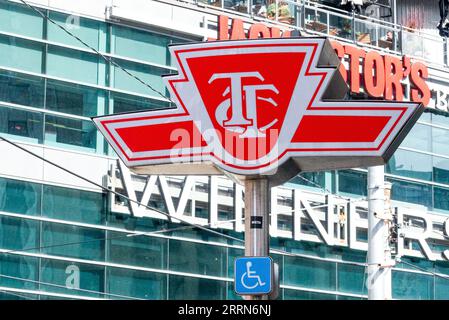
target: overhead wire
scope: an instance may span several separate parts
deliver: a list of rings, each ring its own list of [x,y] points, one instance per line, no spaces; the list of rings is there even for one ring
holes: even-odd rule
[[[95,186],[100,189],[105,191],[116,195],[126,200],[140,205],[148,209],[161,214],[172,220],[179,220],[180,222],[208,232],[234,241],[243,242],[243,240],[235,237],[230,236],[220,232],[204,227],[201,225],[193,223],[187,220],[177,216],[173,216],[163,211],[145,204],[143,204],[136,200],[131,199],[131,198],[120,193],[103,186],[100,184],[95,182],[72,171],[29,150],[6,138],[0,135],[0,140],[1,140],[39,159],[63,171]]]
[[[16,293],[17,292],[12,292],[7,290],[1,289],[0,292],[14,296],[22,298],[26,300],[37,300],[30,297]]]
[[[112,58],[106,56],[92,46],[88,44],[83,40],[63,26],[52,19],[47,15],[42,12],[38,9],[34,7],[24,0],[18,0],[22,3],[48,21],[75,39],[87,48],[93,52],[98,55],[107,62],[118,68],[137,81],[164,99],[170,101],[168,102],[175,103],[171,98],[166,96],[158,90],[151,85],[144,81],[142,79],[123,67]]]
[[[11,276],[3,274],[0,274],[0,278],[15,280],[32,283],[41,285],[54,287],[61,288],[71,291],[76,291],[86,293],[96,294],[108,296],[113,297],[129,299],[134,300],[146,300],[140,298],[123,295],[116,294],[84,289],[73,287],[69,287],[52,283],[51,283],[24,278]]]

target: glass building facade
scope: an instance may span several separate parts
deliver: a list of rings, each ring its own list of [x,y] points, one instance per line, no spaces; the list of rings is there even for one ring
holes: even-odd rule
[[[177,230],[179,226],[163,220],[133,217],[110,211],[106,194],[78,189],[72,189],[49,183],[39,183],[0,175],[0,299],[61,299],[94,298],[121,299],[238,299],[233,290],[233,264],[236,257],[243,255],[241,243],[197,230]],[[85,47],[66,33],[27,7],[4,0],[0,0],[0,134],[15,141],[75,151],[92,156],[115,156],[90,120],[94,116],[170,106],[170,102]],[[272,248],[289,252],[295,255],[274,254],[273,259],[279,264],[281,288],[279,299],[366,299],[365,274],[366,252],[280,238],[272,238]],[[449,215],[449,114],[431,111],[425,113],[386,166],[387,180],[393,183],[393,200],[410,204],[422,205],[431,211]],[[131,72],[162,93],[167,94],[160,75],[175,73],[167,46],[171,44],[202,40],[159,30],[143,29],[66,14],[56,11],[39,9],[47,17],[65,26],[74,34],[107,57]],[[424,273],[399,264],[393,272],[393,297],[400,299],[449,299],[449,281],[432,273],[449,274],[449,263],[402,258],[428,270]],[[313,185],[296,178],[289,182],[291,186],[321,191],[316,184],[345,197],[366,196],[367,184],[366,169],[303,174]],[[162,234],[141,235],[164,229],[174,229]],[[226,234],[242,239],[242,233],[222,231]]]

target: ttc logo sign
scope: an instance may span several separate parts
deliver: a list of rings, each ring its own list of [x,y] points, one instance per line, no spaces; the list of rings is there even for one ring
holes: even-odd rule
[[[259,91],[270,91],[279,94],[279,90],[272,84],[248,85],[242,86],[242,81],[251,78],[256,78],[262,82],[265,80],[259,72],[237,72],[235,73],[223,73],[213,74],[209,81],[209,84],[217,79],[230,79],[230,86],[225,88],[224,96],[231,96],[220,104],[216,110],[215,114],[218,124],[223,128],[238,133],[240,138],[251,138],[266,137],[265,132],[278,122],[278,119],[273,119],[273,121],[262,127],[258,127],[257,106],[257,100],[261,101],[265,101],[276,107],[279,105],[271,98],[262,97],[258,96]],[[230,119],[227,118],[230,113]]]
[[[94,122],[126,165],[134,168],[138,173],[163,174],[221,174],[223,170],[239,176],[256,175],[271,175],[280,170],[284,177],[291,176],[301,171],[336,169],[383,164],[389,158],[423,110],[422,106],[408,102],[361,101],[343,101],[347,88],[338,71],[339,60],[328,41],[323,38],[292,38],[198,43],[175,46],[170,48],[180,74],[167,76],[164,80],[176,107],[172,109],[154,110],[94,118]]]

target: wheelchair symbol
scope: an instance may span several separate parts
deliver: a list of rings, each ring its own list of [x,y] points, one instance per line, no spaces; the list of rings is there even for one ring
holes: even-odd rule
[[[269,294],[272,289],[272,267],[273,263],[271,257],[240,257],[235,260],[235,278],[234,276],[235,293],[242,295],[254,295]]]
[[[254,289],[259,286],[263,286],[267,283],[261,281],[260,276],[256,275],[256,273],[255,271],[251,271],[252,264],[253,263],[249,261],[247,262],[246,263],[246,272],[242,274],[241,280],[241,284],[247,289]],[[252,286],[247,284],[247,281],[246,283],[245,278],[250,279],[257,279],[257,282],[253,285]]]

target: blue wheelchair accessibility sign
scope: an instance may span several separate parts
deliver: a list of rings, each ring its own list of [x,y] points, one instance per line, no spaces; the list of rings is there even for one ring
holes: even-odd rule
[[[254,295],[269,294],[272,290],[272,267],[273,263],[271,257],[243,257],[235,259],[235,292],[240,295]]]

